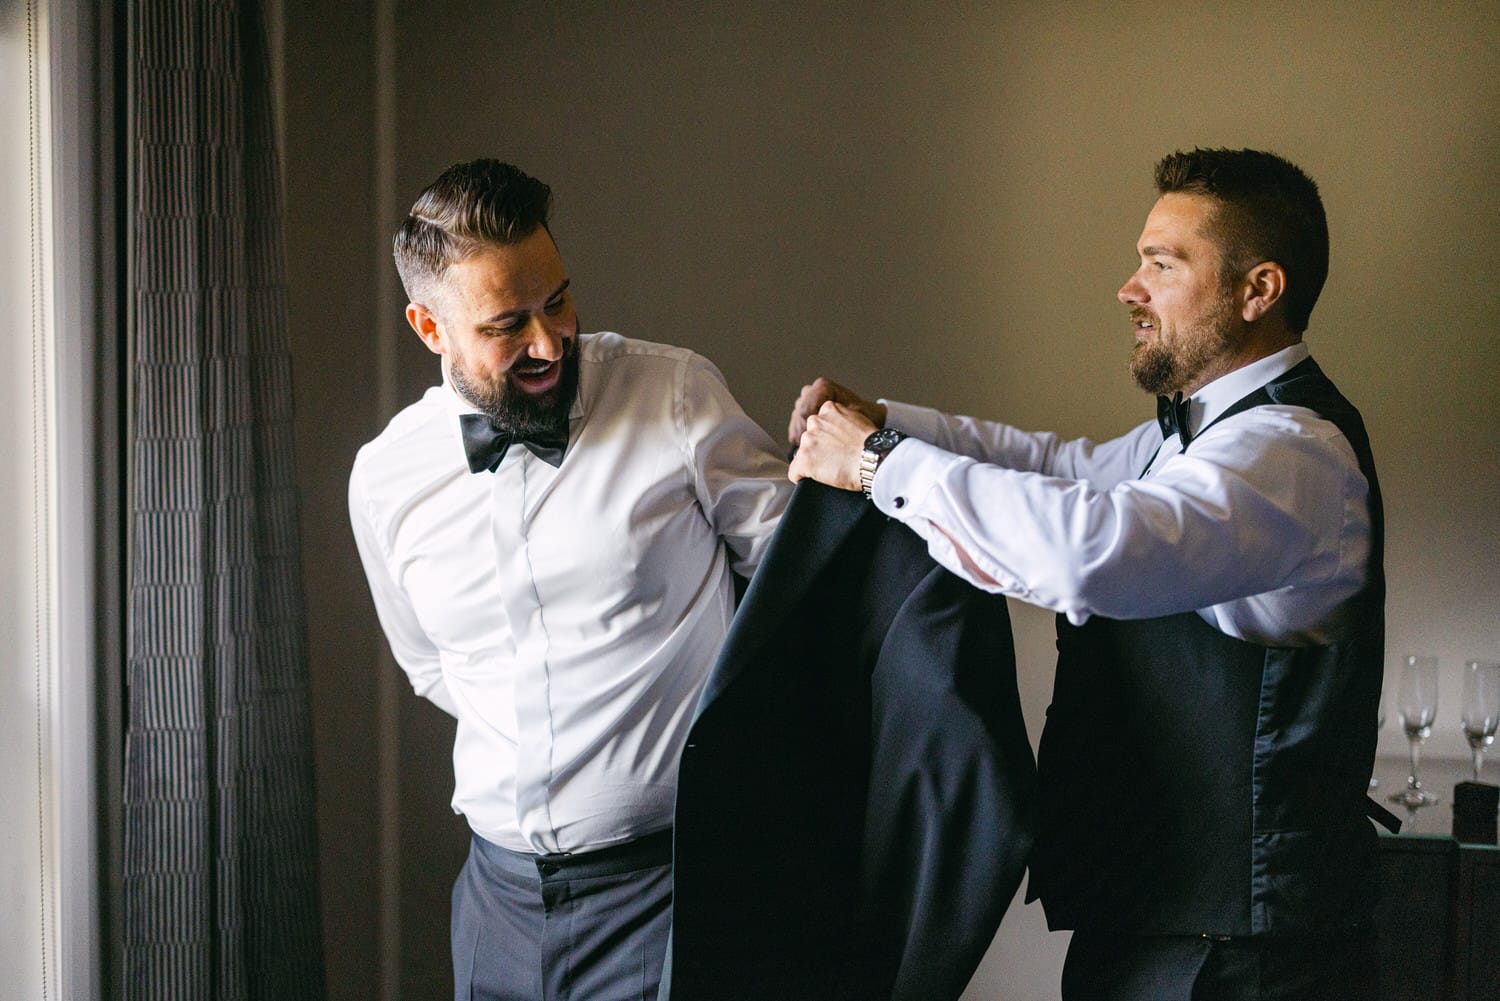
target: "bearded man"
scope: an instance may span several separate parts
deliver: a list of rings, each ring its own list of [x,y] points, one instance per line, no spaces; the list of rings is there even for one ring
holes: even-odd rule
[[[792,491],[773,441],[743,413],[712,364],[688,350],[603,333],[581,334],[570,280],[549,229],[550,188],[509,164],[482,159],[452,166],[422,193],[393,240],[396,263],[408,295],[407,322],[441,362],[442,379],[357,453],[348,493],[354,533],[384,633],[415,691],[457,718],[454,807],[473,829],[470,854],[453,890],[452,945],[457,999],[656,998],[671,918],[671,830],[679,757],[698,696],[734,611],[731,571],[750,576]]]
[[[1362,419],[1313,361],[1302,339],[1329,267],[1326,217],[1315,183],[1293,163],[1261,150],[1199,150],[1169,154],[1155,168],[1158,195],[1137,246],[1140,266],[1118,292],[1133,329],[1132,375],[1158,399],[1158,418],[1100,445],[861,396],[823,378],[803,388],[788,430],[799,447],[789,474],[856,491],[922,536],[935,559],[975,585],[1057,611],[1059,657],[1054,694],[1038,753],[1043,808],[1028,895],[1041,900],[1052,928],[1074,930],[1061,984],[1064,999],[1370,998],[1376,995],[1372,908],[1378,876],[1367,784],[1373,764],[1382,669],[1384,589],[1380,492]]]

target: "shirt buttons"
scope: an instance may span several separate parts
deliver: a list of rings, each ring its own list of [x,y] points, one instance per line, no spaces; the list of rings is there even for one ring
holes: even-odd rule
[[[893,499],[893,506],[898,509],[904,508],[907,502],[906,497],[898,496]]]

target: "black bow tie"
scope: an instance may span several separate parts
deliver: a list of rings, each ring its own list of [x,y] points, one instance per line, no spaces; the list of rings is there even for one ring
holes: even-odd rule
[[[566,429],[554,435],[539,435],[528,438],[516,435],[509,431],[495,428],[489,418],[481,414],[462,414],[460,420],[464,447],[471,472],[495,471],[512,444],[522,444],[539,458],[555,467],[560,467],[568,444],[568,434]]]
[[[1157,419],[1164,439],[1176,433],[1185,449],[1193,437],[1189,424],[1189,399],[1185,399],[1179,390],[1173,397],[1157,396]]]

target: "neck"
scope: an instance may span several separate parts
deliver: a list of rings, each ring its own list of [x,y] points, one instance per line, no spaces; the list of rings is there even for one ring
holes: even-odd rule
[[[1283,327],[1260,329],[1261,325],[1246,327],[1243,337],[1228,347],[1215,360],[1198,372],[1190,383],[1181,388],[1184,397],[1191,396],[1210,383],[1232,372],[1265,358],[1301,341],[1301,335]]]

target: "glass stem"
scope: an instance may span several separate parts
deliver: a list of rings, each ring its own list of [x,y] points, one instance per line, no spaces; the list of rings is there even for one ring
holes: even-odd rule
[[[1473,760],[1473,781],[1477,784],[1480,780],[1480,772],[1484,753],[1482,748],[1478,747],[1471,747],[1471,751]]]
[[[1420,783],[1417,776],[1418,772],[1419,752],[1420,740],[1414,739],[1409,739],[1410,755],[1410,771],[1408,783],[1408,789],[1420,789]]]

